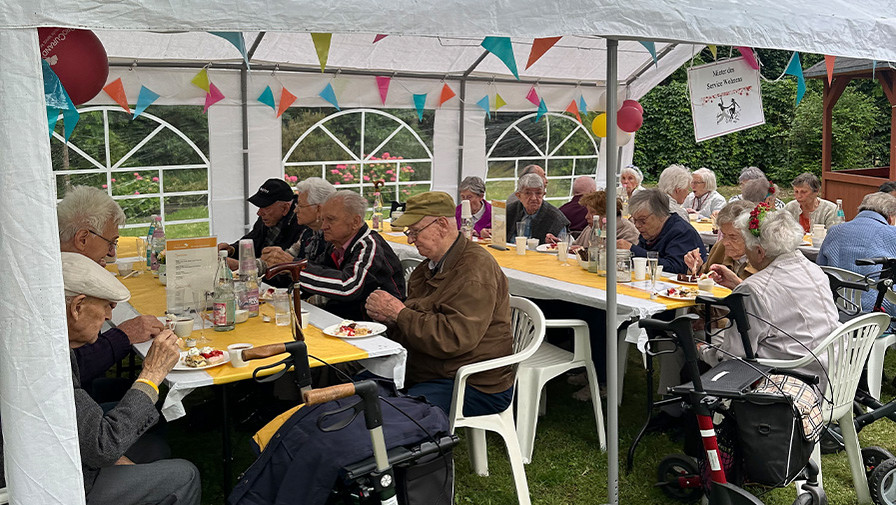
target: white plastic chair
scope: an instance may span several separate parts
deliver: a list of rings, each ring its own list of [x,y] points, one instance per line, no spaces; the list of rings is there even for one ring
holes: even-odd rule
[[[520,363],[517,372],[517,421],[516,428],[524,463],[530,463],[532,456],[538,417],[546,413],[546,395],[544,387],[549,380],[573,369],[584,367],[587,374],[601,450],[605,450],[606,446],[602,408],[596,372],[591,356],[589,329],[585,321],[573,319],[554,320],[550,319],[545,321],[548,328],[570,328],[574,329],[573,352],[567,351],[544,341],[531,357]]]
[[[886,350],[896,343],[896,334],[884,333],[875,340],[867,362],[867,377],[868,393],[876,399],[880,399],[881,384],[883,373],[883,366]],[[839,309],[846,313],[861,311],[861,301],[862,291],[846,288],[842,288],[838,290],[836,302]],[[857,273],[844,269],[828,266],[819,267],[829,276],[833,276],[841,280],[853,282],[866,282],[865,277]],[[893,303],[896,298],[896,294],[889,290],[886,295],[886,299]]]
[[[1,488],[0,489],[0,505],[4,505],[9,503],[9,498],[8,489],[5,487]]]
[[[510,301],[512,330],[513,334],[513,352],[509,355],[463,366],[458,369],[455,379],[452,402],[449,416],[452,434],[458,428],[468,428],[468,443],[472,467],[478,475],[488,476],[485,430],[494,431],[502,437],[505,443],[520,505],[530,505],[531,502],[521,453],[515,427],[512,402],[502,413],[468,417],[463,415],[463,407],[466,382],[470,375],[484,371],[506,366],[516,365],[532,356],[543,340],[545,332],[545,322],[543,314],[537,306],[527,299],[511,296]]]
[[[860,316],[840,326],[824,339],[812,353],[795,360],[784,360],[760,358],[759,363],[782,370],[800,368],[813,363],[816,357],[826,355],[828,363],[828,383],[822,404],[823,410],[823,417],[826,421],[838,423],[842,433],[845,447],[859,504],[870,504],[871,499],[864,465],[853,420],[853,401],[860,378],[863,366],[868,357],[874,342],[889,325],[890,319],[887,314],[875,313]],[[818,480],[821,485],[821,470],[820,447],[817,443],[811,457],[819,466]]]
[[[405,280],[407,282],[413,272],[420,263],[422,263],[422,260],[417,258],[407,258],[400,260],[401,267],[402,267]]]

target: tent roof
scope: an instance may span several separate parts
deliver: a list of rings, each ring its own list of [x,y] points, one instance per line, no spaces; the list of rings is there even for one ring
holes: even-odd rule
[[[896,69],[896,64],[889,62],[883,62],[879,61],[875,63],[873,60],[840,57],[835,60],[833,75],[840,75],[851,74],[862,75],[866,74],[870,77],[873,68],[877,71]],[[827,78],[827,69],[825,61],[821,61],[804,71],[804,78]]]

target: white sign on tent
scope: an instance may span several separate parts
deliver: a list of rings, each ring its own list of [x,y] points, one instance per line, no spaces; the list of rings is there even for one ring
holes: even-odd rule
[[[692,113],[696,141],[699,142],[737,131],[764,124],[765,122],[760,89],[759,70],[751,68],[742,57],[720,61],[688,69],[688,78]]]

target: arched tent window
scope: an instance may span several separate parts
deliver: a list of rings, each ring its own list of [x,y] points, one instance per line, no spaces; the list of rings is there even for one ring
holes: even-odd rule
[[[432,154],[431,150],[434,115],[431,111],[424,111],[423,121],[418,121],[416,111],[404,110],[351,109],[329,114],[320,109],[292,108],[283,114],[284,153],[283,160],[284,174],[296,181],[315,176],[324,178],[339,188],[358,191],[373,203],[373,180],[384,180],[387,184],[381,191],[385,205],[394,200],[405,201],[408,197],[429,190],[431,186]]]
[[[598,144],[589,130],[574,118],[561,114],[549,112],[543,115],[538,122],[534,121],[536,113],[516,114],[498,114],[497,119],[486,124],[486,155],[488,167],[486,181],[487,197],[491,199],[503,199],[514,192],[517,180],[524,167],[530,164],[536,164],[545,168],[549,180],[546,199],[558,207],[570,199],[572,182],[578,176],[596,174],[599,155]]]
[[[123,236],[145,236],[152,214],[162,215],[167,235],[173,237],[206,236],[211,233],[209,206],[208,125],[201,107],[187,106],[155,106],[152,114],[144,113],[135,119],[120,108],[102,106],[79,109],[80,119],[68,143],[64,143],[61,118],[51,138],[52,161],[58,197],[62,199],[68,186],[85,185],[105,189],[126,213],[127,221],[120,231]]]

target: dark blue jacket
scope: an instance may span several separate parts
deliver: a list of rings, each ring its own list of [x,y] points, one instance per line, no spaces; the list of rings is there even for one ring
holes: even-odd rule
[[[704,244],[699,234],[693,226],[674,213],[669,216],[655,241],[649,243],[641,236],[638,245],[633,245],[631,249],[632,255],[636,257],[645,257],[648,251],[659,251],[659,264],[663,266],[663,273],[687,273],[688,269],[683,259],[686,253],[696,248],[700,250],[701,257],[705,261],[707,254]]]
[[[373,455],[369,433],[366,428],[363,413],[358,415],[347,427],[335,432],[323,432],[316,426],[320,415],[359,401],[359,397],[353,396],[340,400],[300,409],[283,424],[258,458],[242,476],[226,502],[231,505],[307,505],[324,504],[336,480],[341,467],[363,460]],[[387,449],[415,444],[427,440],[427,435],[415,424],[395,408],[396,407],[415,420],[433,436],[449,431],[447,416],[440,408],[410,397],[391,397],[381,388],[380,396],[385,396],[391,405],[380,399],[383,421],[383,429]]]

